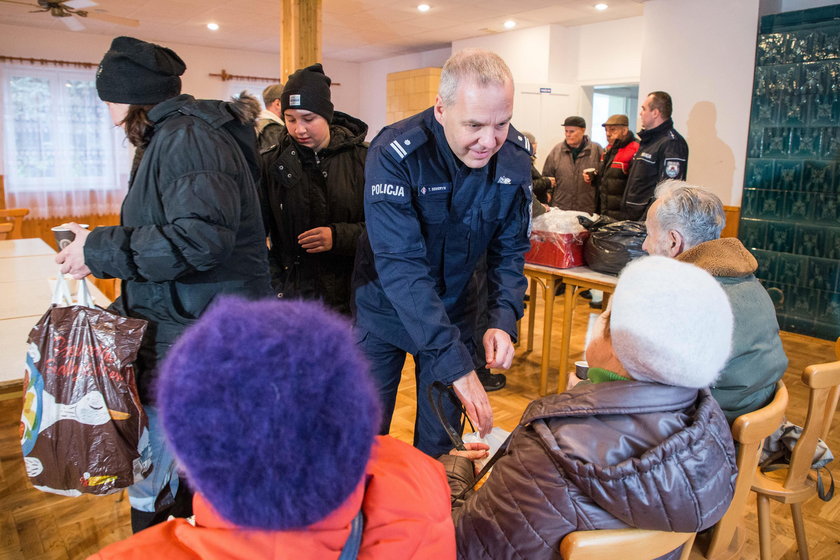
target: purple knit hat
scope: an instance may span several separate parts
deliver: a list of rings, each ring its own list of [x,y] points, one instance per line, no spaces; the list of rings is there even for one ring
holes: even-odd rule
[[[382,416],[377,393],[368,373],[368,366],[354,342],[348,321],[317,303],[285,300],[249,301],[228,295],[216,301],[198,322],[185,331],[163,362],[157,386],[157,402],[164,431],[191,484],[206,498],[223,518],[241,527],[270,530],[301,528],[321,520],[341,505],[361,481]]]

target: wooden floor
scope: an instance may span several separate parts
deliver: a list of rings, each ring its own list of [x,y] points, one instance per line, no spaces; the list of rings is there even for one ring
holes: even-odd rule
[[[17,394],[0,394],[0,559],[71,559],[84,558],[105,545],[130,535],[128,504],[121,496],[66,498],[42,493],[31,488],[27,482],[20,453],[18,423],[20,405]],[[541,339],[541,311],[538,306],[535,348],[531,353],[520,347],[513,367],[508,373],[508,387],[490,394],[497,425],[510,430],[516,425],[527,404],[537,396]],[[785,333],[783,339],[790,362],[785,378],[790,394],[789,418],[801,425],[807,404],[805,388],[799,380],[802,369],[808,364],[834,360],[833,343]],[[812,560],[840,559],[840,497],[830,502],[810,501],[803,507]],[[414,412],[413,364],[407,360],[391,434],[411,443]],[[789,511],[781,504],[771,503],[774,540],[772,546],[774,559],[798,559]],[[581,359],[585,333],[590,314],[586,302],[580,302],[576,307],[571,359]],[[748,539],[742,558],[758,559],[757,523],[753,498],[748,508]],[[829,445],[836,453],[840,453],[840,415],[836,415]],[[562,298],[557,298],[555,311],[557,319],[562,316]],[[559,339],[556,335],[553,353],[555,367],[559,351]],[[551,371],[549,387],[556,386],[556,368]],[[834,469],[840,483],[840,467]]]

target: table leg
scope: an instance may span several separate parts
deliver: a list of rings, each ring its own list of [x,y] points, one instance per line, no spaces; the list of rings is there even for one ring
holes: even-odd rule
[[[529,329],[526,348],[528,352],[532,351],[533,347],[535,324],[535,314],[537,294],[537,280],[532,278],[529,285],[529,297],[528,320],[528,327]]]
[[[544,282],[544,300],[545,304],[544,317],[543,338],[542,357],[540,375],[540,384],[539,389],[541,397],[547,394],[547,386],[548,370],[550,362],[552,324],[555,292],[557,281],[556,277]]]
[[[557,393],[565,392],[568,382],[568,362],[572,321],[574,307],[574,303],[579,287],[567,283],[565,292],[563,322],[563,329],[561,341],[561,352],[558,379],[558,384]]]

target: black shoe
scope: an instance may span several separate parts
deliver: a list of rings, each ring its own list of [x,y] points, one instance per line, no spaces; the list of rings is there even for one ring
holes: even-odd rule
[[[476,372],[481,383],[486,392],[492,392],[504,388],[506,384],[506,376],[503,374],[494,374],[485,369],[480,369]]]
[[[603,308],[603,301],[590,301],[589,303],[589,307],[593,309],[599,309],[599,310]]]
[[[590,300],[592,299],[592,295],[590,290],[585,290],[581,292],[580,292],[579,296],[584,299]]]

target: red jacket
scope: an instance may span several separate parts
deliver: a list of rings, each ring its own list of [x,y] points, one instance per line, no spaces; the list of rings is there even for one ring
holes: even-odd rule
[[[300,530],[275,532],[239,529],[221,518],[200,495],[196,495],[194,502],[195,526],[183,519],[172,520],[152,527],[105,548],[89,558],[103,560],[112,558],[146,560],[153,558],[165,558],[169,560],[222,559],[337,559],[349,534],[351,522],[362,506],[365,522],[359,559],[455,558],[454,528],[451,517],[449,488],[443,466],[423,453],[389,436],[378,436],[366,469],[367,489],[363,481],[341,506],[319,522]]]

